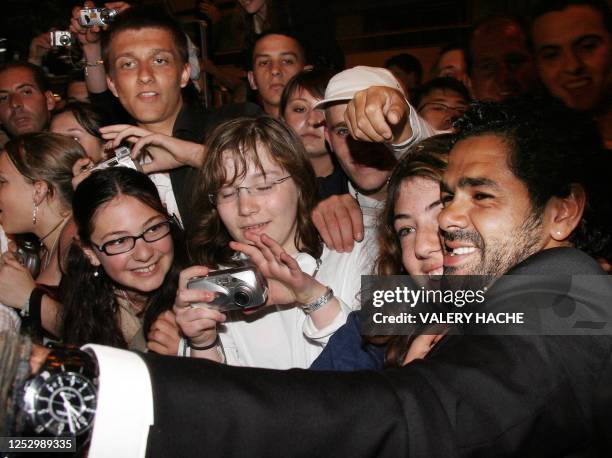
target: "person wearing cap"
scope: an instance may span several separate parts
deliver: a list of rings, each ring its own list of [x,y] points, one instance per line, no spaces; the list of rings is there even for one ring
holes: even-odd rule
[[[319,203],[313,214],[313,219],[325,243],[330,247],[341,252],[351,251],[353,238],[362,242],[356,246],[368,245],[375,236],[375,226],[386,196],[387,180],[398,158],[414,144],[434,134],[433,130],[419,115],[407,100],[401,85],[389,70],[375,67],[358,66],[339,73],[331,79],[326,89],[324,99],[316,104],[315,108],[325,110],[327,140],[349,180],[349,194],[331,197]]]

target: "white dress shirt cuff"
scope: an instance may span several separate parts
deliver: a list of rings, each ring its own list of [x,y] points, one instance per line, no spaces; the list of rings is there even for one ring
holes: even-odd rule
[[[97,359],[99,370],[99,380],[97,406],[88,458],[136,458],[145,457],[149,430],[154,421],[153,398],[152,387],[149,372],[145,363],[136,353],[89,343],[82,349],[92,351]]]

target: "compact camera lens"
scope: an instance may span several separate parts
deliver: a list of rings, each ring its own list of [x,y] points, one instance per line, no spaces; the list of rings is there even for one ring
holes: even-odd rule
[[[63,36],[62,34],[59,40],[60,44],[65,46],[71,43],[71,36],[69,35],[64,34]]]
[[[251,300],[250,296],[247,292],[243,291],[236,291],[234,295],[234,301],[238,306],[243,307],[247,306],[250,304]]]

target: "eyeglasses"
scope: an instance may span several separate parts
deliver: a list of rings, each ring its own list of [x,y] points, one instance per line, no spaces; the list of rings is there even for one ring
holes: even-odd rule
[[[469,106],[457,106],[453,107],[437,102],[428,102],[421,106],[418,110],[420,112],[426,109],[426,108],[432,111],[441,112],[441,113],[454,112],[460,115],[464,114],[469,108]]]
[[[142,238],[145,242],[150,243],[157,241],[165,237],[170,233],[172,221],[170,219],[156,224],[148,228],[141,234],[137,236],[124,236],[107,242],[99,246],[93,245],[99,250],[109,256],[121,254],[131,251],[134,247],[137,240]]]
[[[250,186],[229,186],[219,189],[216,193],[212,193],[208,195],[210,201],[214,206],[232,202],[237,200],[241,189],[245,189],[250,196],[260,196],[272,194],[276,186],[291,178],[291,175],[288,176],[272,181],[263,181]]]

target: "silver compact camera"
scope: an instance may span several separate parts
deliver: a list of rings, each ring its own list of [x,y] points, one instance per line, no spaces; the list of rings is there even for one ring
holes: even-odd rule
[[[100,163],[92,169],[95,170],[101,170],[112,167],[126,167],[131,168],[135,170],[142,171],[142,168],[139,163],[133,161],[130,156],[131,152],[129,148],[125,147],[120,147],[114,150],[115,156],[107,160]]]
[[[215,299],[211,302],[205,305],[223,312],[234,310],[247,310],[255,308],[265,304],[268,296],[268,288],[267,281],[255,267],[251,266],[245,266],[243,267],[224,269],[211,272],[207,277],[195,277],[189,280],[187,284],[187,289],[201,289],[210,291],[216,293]]]
[[[51,31],[50,34],[50,43],[51,47],[64,47],[71,46],[74,42],[71,32],[67,31]]]
[[[79,22],[81,26],[88,27],[109,25],[114,19],[117,15],[118,11],[114,9],[102,8],[85,8],[80,10],[79,18]]]

